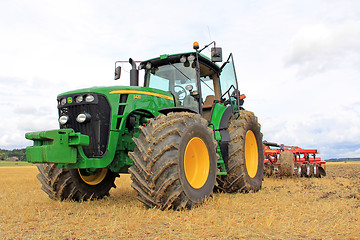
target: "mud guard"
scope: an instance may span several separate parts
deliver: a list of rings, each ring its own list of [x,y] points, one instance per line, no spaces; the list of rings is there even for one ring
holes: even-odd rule
[[[228,171],[229,150],[228,148],[230,140],[230,136],[228,130],[228,126],[230,119],[232,115],[232,110],[229,106],[224,112],[222,117],[220,121],[219,128],[221,139],[219,142],[220,149],[221,153],[225,166],[226,170]]]
[[[170,107],[166,108],[163,108],[158,110],[158,112],[163,114],[166,115],[171,112],[183,112],[198,113],[198,112],[191,108],[185,107]]]

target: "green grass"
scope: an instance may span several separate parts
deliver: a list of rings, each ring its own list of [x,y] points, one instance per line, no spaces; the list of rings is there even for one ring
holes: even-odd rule
[[[30,163],[22,161],[17,162],[7,161],[0,161],[0,167],[5,167],[20,166],[36,166],[32,163]]]

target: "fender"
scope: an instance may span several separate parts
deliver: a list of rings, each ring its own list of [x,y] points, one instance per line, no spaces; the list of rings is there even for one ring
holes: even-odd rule
[[[194,113],[198,114],[198,112],[191,108],[185,107],[166,107],[168,108],[163,108],[158,110],[158,112],[163,114],[166,115],[171,112],[187,112]]]
[[[220,133],[221,137],[221,140],[219,141],[219,145],[221,153],[225,166],[225,167],[228,172],[228,167],[229,151],[228,147],[230,140],[230,136],[228,130],[228,128],[229,122],[233,112],[232,111],[231,107],[228,107],[224,112],[222,117],[220,121],[219,128]]]

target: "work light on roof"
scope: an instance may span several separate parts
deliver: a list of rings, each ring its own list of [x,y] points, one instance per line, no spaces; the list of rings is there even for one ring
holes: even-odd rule
[[[189,60],[187,61],[194,61],[195,60],[195,56],[191,54],[192,55],[189,55],[187,59]]]
[[[151,69],[152,66],[150,62],[148,62],[145,67],[147,68],[145,69]]]
[[[185,58],[187,57],[183,56],[180,58],[180,62],[183,63],[185,63],[187,59]]]

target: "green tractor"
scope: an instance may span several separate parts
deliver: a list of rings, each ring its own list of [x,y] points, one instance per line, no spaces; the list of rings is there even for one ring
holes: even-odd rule
[[[36,163],[39,170],[38,178],[42,184],[42,188],[52,199],[81,201],[102,198],[108,195],[119,173],[131,173],[132,186],[136,191],[141,202],[149,208],[172,209],[190,209],[200,204],[215,191],[234,192],[258,191],[262,186],[264,162],[262,135],[257,119],[253,113],[242,108],[244,95],[240,95],[234,65],[232,53],[220,67],[216,62],[222,62],[222,50],[213,42],[199,50],[199,45],[195,41],[192,52],[169,55],[165,55],[142,62],[138,65],[130,58],[130,86],[97,87],[67,92],[57,96],[60,129],[40,132],[26,133],[26,138],[34,141],[34,145],[26,149],[27,161]],[[212,44],[211,59],[200,53]],[[144,70],[144,85],[139,87],[139,70]],[[115,79],[119,79],[122,67],[115,65]]]

